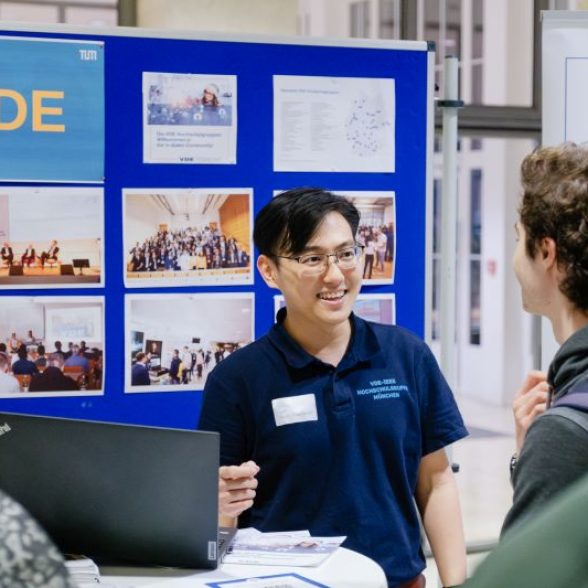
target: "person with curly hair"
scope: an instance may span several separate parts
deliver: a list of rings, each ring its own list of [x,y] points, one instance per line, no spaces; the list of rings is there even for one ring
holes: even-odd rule
[[[0,586],[14,588],[76,588],[77,584],[73,580],[66,567],[63,556],[46,533],[27,511],[20,504],[0,490]]]
[[[513,401],[517,451],[511,461],[511,478],[514,490],[513,505],[504,522],[503,534],[540,511],[542,506],[588,471],[588,147],[567,143],[558,146],[539,148],[525,158],[521,167],[522,197],[516,229],[518,240],[512,264],[522,291],[522,304],[526,311],[546,317],[551,323],[556,340],[561,345],[546,374],[534,370],[528,375]]]

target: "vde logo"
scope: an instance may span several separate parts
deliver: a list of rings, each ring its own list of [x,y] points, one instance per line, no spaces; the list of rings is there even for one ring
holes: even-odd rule
[[[7,88],[0,88],[0,131],[13,131],[23,127],[30,113],[33,132],[51,132],[64,133],[66,129],[65,125],[57,122],[47,122],[46,117],[63,116],[63,109],[58,101],[64,100],[64,92],[57,90],[32,90],[29,102],[23,94],[15,90]],[[11,116],[11,120],[5,120]]]
[[[3,424],[5,425],[0,425],[0,436],[5,434],[11,431],[12,430],[8,423]]]

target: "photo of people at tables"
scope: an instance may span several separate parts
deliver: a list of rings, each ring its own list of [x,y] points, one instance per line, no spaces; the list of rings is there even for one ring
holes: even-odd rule
[[[0,297],[0,397],[10,397],[29,398],[43,396],[88,395],[102,394],[104,341],[103,333],[104,311],[103,299],[99,297],[81,297]]]
[[[103,190],[98,188],[44,188],[2,187],[0,193],[0,287],[19,288],[95,287],[102,284],[103,204]]]
[[[364,246],[364,261],[363,283],[368,284],[389,284],[394,282],[395,268],[396,230],[395,192],[353,192],[347,191],[342,194],[347,196],[360,212],[360,223],[357,233],[357,240],[359,244]]]
[[[251,342],[254,336],[253,318],[254,308],[253,294],[249,293],[219,294],[196,294],[126,295],[126,347],[125,392],[150,392],[202,390],[210,371],[233,352]]]
[[[125,214],[124,224],[125,236],[125,283],[127,287],[147,287],[158,285],[253,284],[252,263],[251,190],[191,189],[163,189],[159,190],[124,190]]]

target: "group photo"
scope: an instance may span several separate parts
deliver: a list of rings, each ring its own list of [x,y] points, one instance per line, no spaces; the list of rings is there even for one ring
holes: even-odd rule
[[[254,299],[251,293],[222,294],[196,294],[126,295],[126,345],[125,392],[150,392],[202,390],[210,371],[232,353],[250,343],[254,337]]]
[[[394,192],[346,192],[341,193],[347,197],[356,207],[360,213],[360,222],[357,233],[357,242],[364,247],[364,261],[363,284],[389,284],[394,283],[395,269],[396,239],[396,215],[395,196]]]
[[[98,188],[43,188],[3,187],[0,191],[0,286],[8,288],[61,287],[96,287],[103,284],[103,190]]]
[[[124,193],[124,204],[125,286],[132,287],[222,284],[253,284],[252,258],[252,191],[248,189],[189,189],[135,190],[126,189]]]
[[[94,395],[103,393],[104,319],[104,300],[100,297],[1,297],[0,302],[0,397],[5,398],[17,397],[26,398],[45,396]]]

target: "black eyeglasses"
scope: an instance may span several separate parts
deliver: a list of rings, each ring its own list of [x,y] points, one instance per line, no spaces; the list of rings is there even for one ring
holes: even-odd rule
[[[341,270],[349,270],[355,268],[363,253],[364,245],[355,245],[343,248],[335,252],[328,254],[311,253],[300,256],[286,256],[274,255],[273,257],[292,260],[298,262],[304,269],[306,273],[318,274],[323,272],[328,268],[329,262],[329,258],[333,257],[336,263]]]

